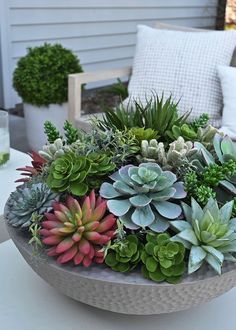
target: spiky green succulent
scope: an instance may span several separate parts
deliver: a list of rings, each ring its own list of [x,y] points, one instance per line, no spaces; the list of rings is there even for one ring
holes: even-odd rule
[[[150,129],[157,131],[161,141],[170,141],[169,133],[174,125],[181,126],[185,123],[189,115],[189,113],[180,116],[178,110],[178,102],[174,102],[172,95],[166,98],[163,93],[160,97],[154,93],[143,105],[139,100],[134,100],[126,104],[121,104],[115,108],[117,109],[112,108],[106,109],[102,120],[97,120],[97,125],[101,130],[117,129],[124,132],[127,129],[139,128]]]
[[[91,162],[84,156],[79,156],[72,152],[68,152],[63,155],[52,162],[51,167],[50,165],[47,181],[48,186],[55,191],[62,192],[66,191],[78,196],[84,196],[88,190],[88,185],[86,180],[91,168]]]
[[[64,124],[64,132],[66,140],[66,144],[70,145],[71,144],[75,142],[79,139],[79,133],[78,129],[73,126],[67,119]]]
[[[185,248],[183,244],[178,242],[171,242],[169,234],[165,233],[161,234],[157,234],[150,231],[146,236],[147,244],[146,242],[145,247],[141,255],[141,259],[143,263],[142,270],[143,275],[147,278],[152,280],[158,282],[166,281],[173,284],[179,282],[185,270],[185,264],[184,260],[185,254]]]
[[[53,123],[49,121],[45,121],[44,126],[44,133],[46,134],[48,142],[50,143],[48,144],[52,144],[56,141],[54,140],[61,138],[60,132],[58,131],[56,127]]]
[[[184,203],[182,205],[186,220],[180,220],[172,221],[171,224],[172,228],[177,231],[177,234],[170,239],[173,241],[183,243],[186,248],[190,250],[188,266],[188,273],[191,274],[200,268],[204,262],[208,263],[218,274],[221,274],[221,270],[224,260],[236,261],[232,254],[232,253],[236,252],[236,218],[232,218],[232,212],[234,201],[230,201],[220,208],[219,207],[216,200],[210,198],[210,199],[203,209],[192,197],[191,206]]]
[[[138,264],[140,262],[141,254],[143,247],[143,243],[142,245],[136,235],[129,235],[122,239],[113,243],[109,248],[108,252],[105,259],[105,262],[112,270],[120,272],[128,272],[134,269]]]
[[[44,183],[31,181],[24,184],[20,186],[13,192],[11,194],[5,206],[4,213],[5,217],[10,224],[15,227],[19,227],[23,228],[31,226],[32,221],[32,215],[36,212],[39,216],[46,212],[50,212],[52,208],[52,203],[59,199],[59,195],[52,192],[48,186]]]
[[[123,167],[117,172],[110,176],[114,183],[103,183],[100,190],[100,195],[108,200],[108,207],[111,212],[120,218],[121,222],[128,228],[133,229],[144,228],[148,227],[155,231],[160,232],[165,231],[169,226],[169,219],[175,219],[180,215],[182,211],[180,206],[169,200],[174,199],[179,199],[184,198],[186,194],[183,188],[183,182],[177,182],[176,175],[169,171],[163,171],[158,164],[148,163],[143,163],[138,166],[128,165]]]
[[[52,161],[60,157],[65,153],[62,139],[61,138],[57,138],[53,143],[44,145],[42,150],[39,151],[39,155],[48,161]]]

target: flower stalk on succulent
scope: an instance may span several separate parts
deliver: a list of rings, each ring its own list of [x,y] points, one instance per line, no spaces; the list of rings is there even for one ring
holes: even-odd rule
[[[119,217],[120,221],[128,228],[133,229],[144,228],[148,227],[157,232],[164,232],[169,226],[169,221],[178,218],[182,211],[180,206],[171,200],[185,198],[186,194],[183,188],[183,182],[177,182],[176,175],[169,171],[162,171],[159,165],[151,163],[143,163],[138,166],[128,165],[123,167],[117,172],[110,176],[114,183],[103,183],[100,190],[100,195],[108,200],[108,209],[114,214]]]
[[[216,200],[210,198],[210,199],[203,209],[192,197],[191,206],[184,203],[182,205],[186,220],[177,220],[171,222],[171,227],[178,233],[170,239],[175,242],[182,242],[186,248],[190,250],[188,265],[188,273],[190,274],[198,270],[206,262],[220,275],[224,260],[236,261],[232,254],[232,253],[236,252],[236,218],[232,218],[233,201],[226,203],[220,210]]]
[[[58,263],[63,264],[72,261],[76,265],[82,264],[86,267],[90,266],[92,262],[99,263],[103,263],[104,259],[104,253],[102,250],[103,246],[105,245],[114,237],[116,228],[116,219],[114,215],[107,212],[107,202],[100,197],[96,198],[94,191],[92,191],[89,196],[85,197],[83,203],[79,203],[76,199],[68,195],[66,203],[54,203],[53,206],[54,213],[45,213],[46,219],[41,223],[42,229],[39,231],[42,236],[42,242],[46,245],[52,246],[46,253],[50,256],[55,256]]]

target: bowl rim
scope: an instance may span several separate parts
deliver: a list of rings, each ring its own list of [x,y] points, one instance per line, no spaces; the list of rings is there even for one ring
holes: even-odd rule
[[[191,281],[183,281],[191,276],[196,276],[196,273],[189,275],[185,275],[182,282],[175,284],[171,284],[166,282],[162,282],[158,283],[147,279],[142,278],[143,282],[131,282],[127,281],[125,277],[128,277],[132,279],[132,273],[125,274],[123,273],[117,273],[108,267],[106,267],[103,265],[98,265],[94,264],[93,269],[92,276],[88,276],[88,274],[81,273],[77,270],[81,267],[80,265],[76,266],[68,265],[62,265],[58,264],[54,258],[48,256],[45,252],[47,248],[43,248],[41,252],[38,255],[34,256],[35,260],[40,259],[48,264],[48,267],[51,267],[57,271],[60,271],[64,273],[70,273],[74,275],[88,280],[97,281],[105,283],[109,283],[113,285],[120,285],[144,287],[156,288],[159,287],[165,288],[175,287],[179,288],[184,286],[193,286],[198,285],[202,283],[206,284],[206,282],[214,280],[222,279],[230,275],[235,272],[236,275],[236,263],[234,269],[227,270],[220,275],[215,273],[205,278],[198,279],[194,279]],[[9,224],[6,218],[4,218],[6,226],[8,232],[10,237],[16,246],[19,251],[23,249],[25,253],[33,257],[33,248],[29,243],[28,245],[27,239],[22,230]],[[94,276],[94,272],[95,266],[98,271],[105,270],[114,274],[119,274],[119,275],[116,281],[106,278],[98,277]],[[118,278],[123,275],[123,279]],[[90,268],[84,268],[88,271]],[[23,233],[20,236],[19,233]],[[233,262],[229,263],[233,265]],[[101,267],[105,267],[102,270]]]

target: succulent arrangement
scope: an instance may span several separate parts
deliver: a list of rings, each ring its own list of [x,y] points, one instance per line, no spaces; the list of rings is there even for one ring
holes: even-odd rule
[[[178,110],[178,103],[173,102],[172,97],[166,98],[155,95],[144,106],[137,101],[127,110],[123,104],[116,109],[107,109],[102,119],[93,119],[88,133],[76,128],[66,120],[62,135],[51,122],[45,122],[45,132],[48,142],[38,153],[31,153],[32,165],[20,168],[24,177],[17,181],[21,184],[10,196],[5,207],[5,217],[9,223],[26,236],[30,244],[35,245],[61,265],[67,264],[74,267],[88,267],[92,264],[99,264],[114,271],[123,273],[138,272],[146,279],[157,282],[165,281],[172,284],[178,283],[185,276],[210,267],[216,274],[220,275],[225,262],[235,262],[236,242],[236,148],[233,142],[208,123],[209,118],[207,114],[203,114],[192,122],[188,122],[188,114],[180,116]]]

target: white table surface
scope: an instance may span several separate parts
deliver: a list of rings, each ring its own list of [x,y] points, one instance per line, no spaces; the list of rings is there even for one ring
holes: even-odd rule
[[[236,305],[236,288],[209,303],[187,311],[163,315],[149,316],[129,316],[107,312],[82,304],[64,296],[51,287],[45,282],[29,267],[12,242],[9,240],[0,244],[0,330],[122,330],[155,330],[236,330],[236,319],[235,315]],[[3,207],[6,200],[11,191],[15,189],[16,184],[14,182],[19,176],[15,168],[30,164],[30,160],[29,156],[15,150],[11,150],[11,159],[7,166],[0,169],[0,215],[3,211]]]
[[[0,215],[3,214],[3,211],[5,203],[7,199],[11,192],[15,190],[15,187],[20,184],[18,182],[18,184],[14,182],[16,180],[20,178],[20,172],[15,170],[17,169],[15,168],[23,167],[31,164],[31,160],[30,156],[14,149],[10,149],[10,159],[8,163],[3,166],[0,167]]]
[[[0,330],[122,330],[201,330],[236,330],[236,319],[235,315],[236,305],[236,288],[207,304],[197,307],[192,310],[169,314],[152,316],[132,316],[113,313],[100,310],[75,301],[62,295],[36,275],[26,263],[10,239],[9,241],[0,244]]]

